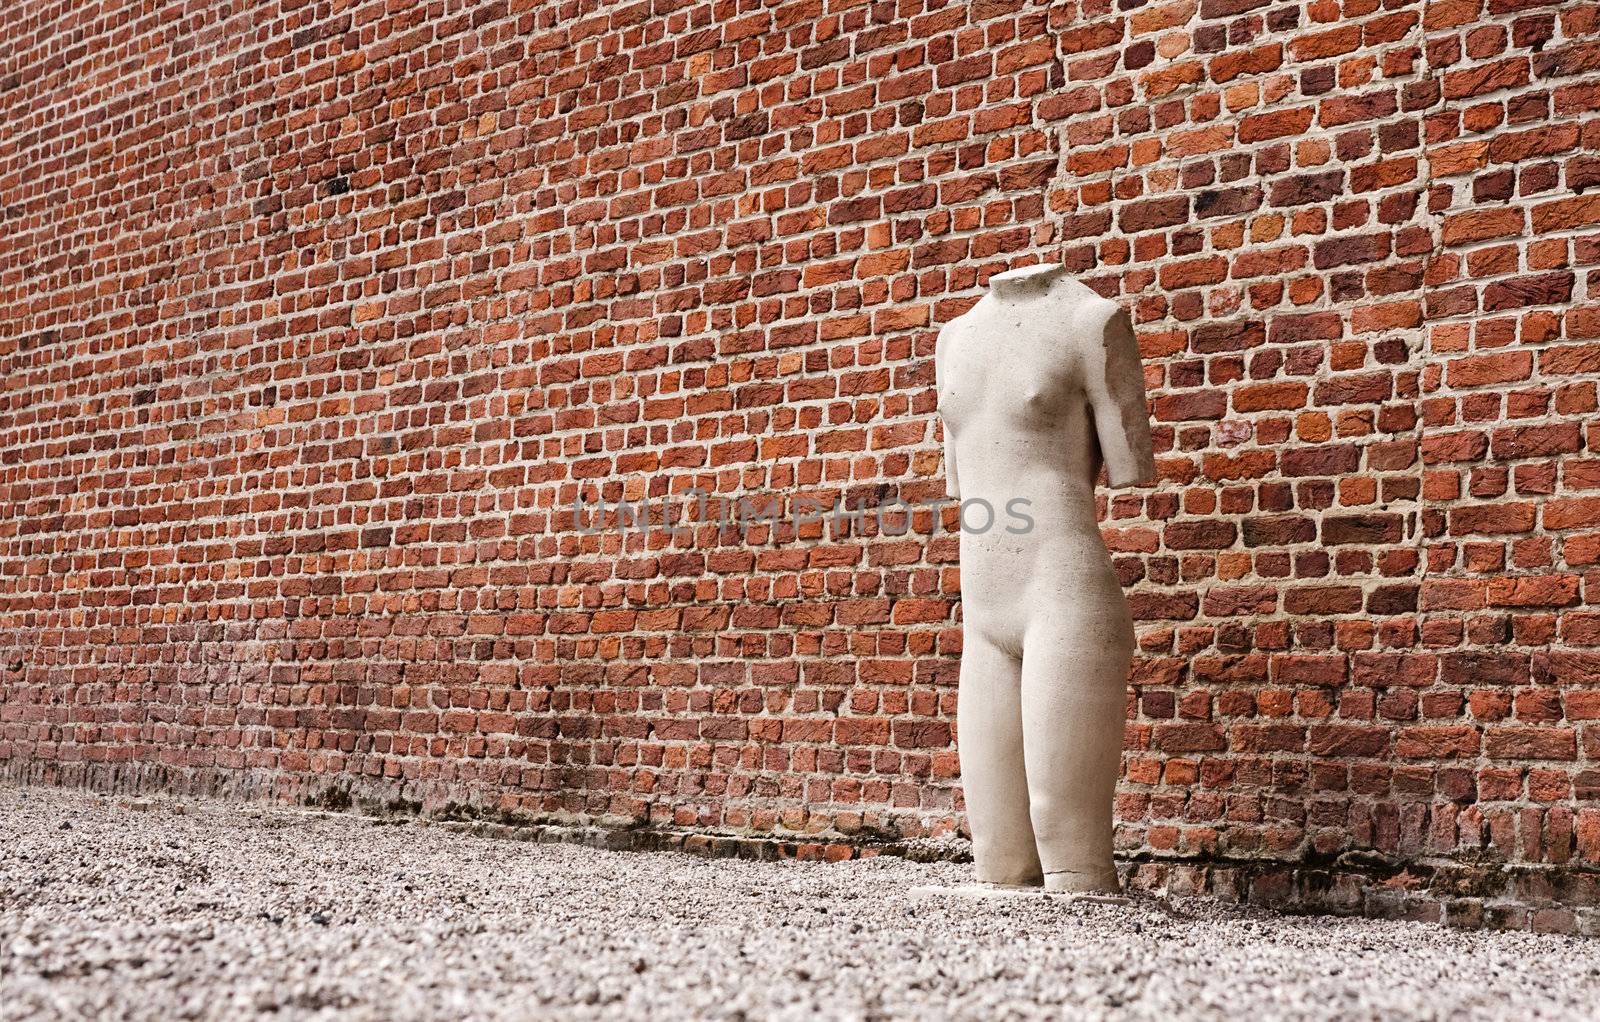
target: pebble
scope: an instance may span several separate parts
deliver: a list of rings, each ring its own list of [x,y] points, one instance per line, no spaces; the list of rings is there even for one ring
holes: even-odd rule
[[[474,837],[438,827],[378,824],[357,817],[205,800],[120,800],[68,790],[0,786],[0,1021],[81,1018],[508,1019],[512,1018],[859,1019],[1567,1019],[1589,1017],[1600,1000],[1600,939],[1451,929],[1428,924],[1270,914],[1199,899],[1164,901],[1140,894],[1126,907],[1026,899],[997,901],[915,896],[912,888],[970,882],[970,866],[876,858],[834,864],[701,859],[678,853],[632,853]]]

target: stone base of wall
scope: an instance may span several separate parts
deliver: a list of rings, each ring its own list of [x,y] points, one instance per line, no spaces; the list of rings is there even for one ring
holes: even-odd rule
[[[1491,860],[1402,860],[1356,851],[1327,862],[1162,858],[1147,853],[1119,857],[1120,874],[1127,888],[1173,898],[1203,897],[1285,913],[1326,914],[1419,921],[1459,927],[1600,935],[1600,870],[1583,866],[1513,865]],[[703,856],[771,860],[837,861],[888,854],[920,861],[970,861],[968,842],[960,839],[896,839],[870,835],[714,833],[615,819],[535,819],[441,796],[423,801],[401,796],[399,787],[380,781],[353,788],[347,779],[312,791],[296,781],[270,772],[200,770],[133,763],[66,763],[14,760],[0,763],[0,778],[13,783],[78,787],[105,793],[281,802],[323,812],[349,812],[372,817],[409,819],[474,835],[543,843],[571,843],[608,850],[689,853]]]
[[[1454,861],[1393,863],[1356,859],[1324,864],[1297,862],[1153,860],[1137,857],[1123,860],[1125,881],[1130,887],[1178,896],[1202,896],[1289,913],[1349,915],[1430,922],[1465,928],[1483,928],[1600,935],[1600,871],[1580,867],[1516,866],[1487,862],[1469,865]]]

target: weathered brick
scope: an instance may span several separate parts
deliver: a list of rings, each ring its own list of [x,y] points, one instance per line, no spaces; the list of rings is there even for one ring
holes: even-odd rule
[[[1307,746],[1309,752],[1317,756],[1360,758],[1384,757],[1387,753],[1392,739],[1390,731],[1386,727],[1348,724],[1321,724],[1311,728]]]
[[[1169,196],[1161,198],[1146,200],[1123,207],[1117,214],[1117,225],[1122,231],[1131,233],[1158,229],[1188,222],[1191,202],[1187,196]]]
[[[1203,549],[1222,549],[1232,545],[1237,535],[1236,528],[1232,522],[1216,521],[1193,521],[1168,524],[1163,531],[1163,540],[1168,548],[1180,550]]]
[[[1470,387],[1515,382],[1528,379],[1533,370],[1533,352],[1513,351],[1489,355],[1483,355],[1451,360],[1446,366],[1445,377],[1447,383],[1453,387]]]
[[[1242,143],[1255,143],[1281,137],[1302,134],[1310,127],[1314,116],[1314,108],[1308,106],[1281,110],[1245,118],[1240,124],[1238,131],[1238,140]]]
[[[1580,580],[1574,575],[1559,576],[1503,577],[1489,579],[1488,588],[1488,601],[1491,606],[1527,607],[1532,606],[1569,606],[1580,602]]]
[[[1571,729],[1530,727],[1499,727],[1488,729],[1485,736],[1485,752],[1494,758],[1504,760],[1576,760],[1576,731]]]
[[[1319,242],[1314,247],[1314,265],[1319,269],[1329,269],[1348,265],[1378,262],[1388,257],[1392,250],[1392,240],[1388,234],[1341,237]]]
[[[1398,757],[1409,759],[1447,759],[1477,756],[1480,746],[1480,734],[1475,727],[1464,725],[1450,726],[1410,726],[1401,728],[1396,736],[1395,752]]]
[[[1441,229],[1441,238],[1446,245],[1462,245],[1494,238],[1519,236],[1525,229],[1525,212],[1520,208],[1471,210],[1446,218]]]
[[[1291,614],[1333,614],[1354,612],[1362,608],[1363,598],[1360,589],[1352,586],[1319,586],[1290,589],[1284,594],[1284,609]]]
[[[1311,518],[1295,515],[1265,517],[1251,516],[1243,521],[1243,538],[1246,545],[1253,547],[1260,546],[1279,547],[1297,543],[1316,541],[1318,529],[1316,522]]]
[[[1566,529],[1592,527],[1600,525],[1600,496],[1567,498],[1552,500],[1543,505],[1543,524],[1546,529]]]
[[[1356,471],[1360,461],[1360,449],[1349,444],[1299,448],[1286,451],[1280,461],[1283,474],[1287,476],[1332,475],[1344,475]]]
[[[1356,544],[1378,544],[1399,542],[1403,536],[1404,523],[1401,516],[1393,514],[1362,514],[1358,515],[1330,515],[1322,518],[1321,533],[1323,543],[1329,545]]]
[[[1494,312],[1539,305],[1557,305],[1566,303],[1572,298],[1575,276],[1568,272],[1558,272],[1524,277],[1491,283],[1484,288],[1482,306],[1485,311]]]
[[[1278,608],[1278,591],[1275,586],[1267,585],[1217,587],[1208,590],[1203,603],[1203,610],[1209,616],[1219,617],[1272,614]]]
[[[1295,409],[1305,406],[1308,396],[1308,388],[1304,383],[1292,382],[1277,383],[1241,387],[1232,393],[1232,403],[1235,411],[1242,412]]]
[[[1228,397],[1226,393],[1212,390],[1159,395],[1153,404],[1154,416],[1159,421],[1183,421],[1221,418],[1227,411]]]
[[[1582,433],[1576,422],[1539,426],[1515,426],[1496,429],[1491,435],[1491,452],[1495,458],[1507,460],[1531,457],[1541,457],[1579,452],[1583,445]]]
[[[1536,511],[1533,504],[1519,502],[1510,502],[1500,504],[1470,505],[1453,508],[1449,513],[1449,532],[1453,535],[1462,535],[1476,533],[1494,535],[1526,532],[1533,527]]]
[[[1441,658],[1441,682],[1452,685],[1489,685],[1512,686],[1527,683],[1530,676],[1529,657],[1525,654],[1510,652],[1503,653],[1485,652],[1444,653]]]
[[[1343,194],[1345,189],[1345,173],[1341,168],[1317,173],[1282,179],[1274,182],[1270,192],[1270,206],[1297,206],[1327,201]]]
[[[1531,224],[1534,231],[1541,233],[1578,229],[1600,223],[1600,194],[1575,197],[1542,203],[1531,207]]]

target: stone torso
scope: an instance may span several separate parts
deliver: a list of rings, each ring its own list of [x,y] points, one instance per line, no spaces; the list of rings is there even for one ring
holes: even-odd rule
[[[947,479],[967,507],[961,541],[963,603],[968,626],[982,628],[1003,645],[1018,647],[1039,614],[1088,616],[1101,641],[1131,645],[1132,635],[1121,591],[1096,523],[1094,487],[1103,456],[1117,484],[1148,479],[1152,471],[1142,377],[1131,333],[1119,308],[1056,268],[1031,268],[995,277],[990,294],[942,330],[937,353],[939,406],[946,433]],[[982,529],[988,513],[976,500],[993,508],[993,526]],[[1025,532],[1017,514],[1032,520]]]

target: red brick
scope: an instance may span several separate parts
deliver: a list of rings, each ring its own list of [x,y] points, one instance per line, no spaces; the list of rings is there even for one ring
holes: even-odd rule
[[[1446,245],[1461,245],[1496,238],[1519,236],[1525,229],[1525,214],[1521,208],[1500,208],[1471,210],[1446,218],[1441,229],[1441,238]]]
[[[1226,392],[1212,390],[1160,395],[1154,401],[1154,416],[1159,421],[1183,421],[1221,418],[1226,412],[1228,399]]]
[[[1533,370],[1533,353],[1524,350],[1450,360],[1446,365],[1446,381],[1453,387],[1470,387],[1515,382],[1528,379]]]
[[[1218,617],[1272,614],[1278,607],[1278,591],[1275,586],[1265,585],[1248,586],[1213,587],[1206,594],[1202,604],[1206,615]]]
[[[1241,387],[1233,392],[1232,401],[1235,410],[1241,412],[1294,409],[1305,406],[1309,388],[1303,383],[1285,382],[1280,383]]]
[[[1464,506],[1452,509],[1449,513],[1449,531],[1451,535],[1463,535],[1475,533],[1493,535],[1527,532],[1534,526],[1535,508],[1529,503],[1513,503]]]
[[[1543,506],[1542,522],[1546,529],[1564,529],[1593,527],[1600,524],[1600,496],[1551,500]]]
[[[1328,724],[1313,726],[1310,731],[1308,751],[1317,756],[1360,758],[1384,757],[1391,743],[1391,733],[1387,727],[1359,725]]]
[[[1401,516],[1392,514],[1364,514],[1347,516],[1329,515],[1322,520],[1321,539],[1325,545],[1395,543],[1403,539],[1404,525]]]
[[[1570,761],[1576,759],[1576,731],[1571,729],[1531,727],[1499,727],[1488,729],[1485,738],[1485,751],[1489,756],[1503,760],[1561,760]]]
[[[1575,453],[1581,450],[1583,445],[1582,435],[1577,423],[1569,422],[1552,425],[1536,426],[1518,426],[1496,429],[1491,436],[1491,450],[1495,458],[1505,460]]]
[[[1580,602],[1580,580],[1575,574],[1562,576],[1504,577],[1490,579],[1488,586],[1488,601],[1490,606],[1511,606],[1518,607],[1541,606],[1569,606]]]
[[[1493,282],[1484,288],[1482,306],[1485,311],[1495,312],[1539,305],[1559,305],[1567,303],[1571,299],[1575,278],[1573,274],[1564,272],[1526,276]]]
[[[1159,725],[1155,728],[1153,745],[1157,750],[1170,754],[1221,750],[1227,746],[1222,728],[1214,724],[1184,724]]]
[[[1236,537],[1236,528],[1233,523],[1220,521],[1199,521],[1169,524],[1163,531],[1163,540],[1168,548],[1179,550],[1204,549],[1223,549],[1232,545]]]
[[[1534,232],[1542,233],[1572,230],[1600,223],[1600,194],[1576,197],[1543,203],[1533,207],[1531,221]]]
[[[1147,231],[1173,226],[1187,222],[1189,218],[1189,197],[1180,195],[1147,200],[1125,206],[1117,213],[1117,224],[1122,231],[1131,232]]]
[[[1543,373],[1554,375],[1567,375],[1600,373],[1600,344],[1576,344],[1550,347],[1540,352],[1540,368]]]
[[[1246,144],[1305,133],[1310,126],[1314,115],[1313,107],[1298,107],[1247,117],[1241,122],[1238,132],[1238,141]]]
[[[1513,685],[1524,684],[1528,681],[1530,668],[1528,655],[1512,652],[1463,652],[1444,654],[1441,659],[1441,682],[1451,685]]]
[[[1479,733],[1475,727],[1458,725],[1454,726],[1411,726],[1400,728],[1396,739],[1395,752],[1398,757],[1410,759],[1443,759],[1478,756],[1479,750]]]
[[[1527,57],[1519,56],[1490,64],[1449,72],[1444,75],[1442,89],[1446,98],[1453,99],[1469,98],[1527,84],[1530,79],[1530,69]]]

